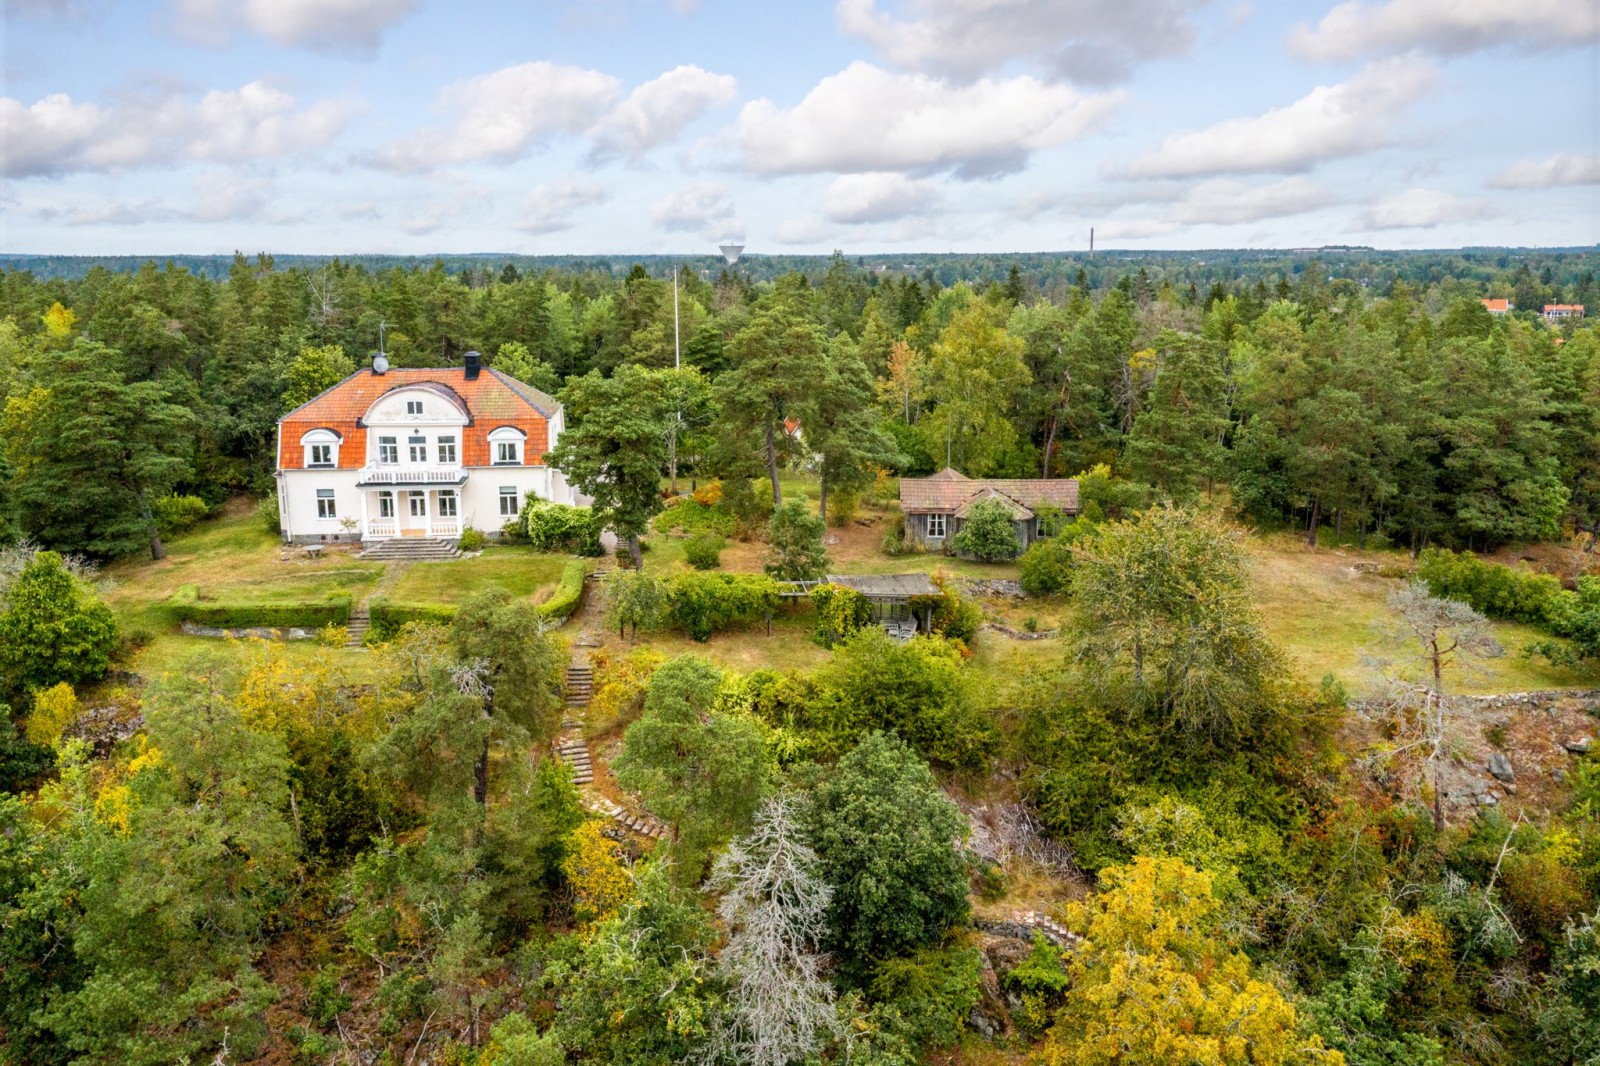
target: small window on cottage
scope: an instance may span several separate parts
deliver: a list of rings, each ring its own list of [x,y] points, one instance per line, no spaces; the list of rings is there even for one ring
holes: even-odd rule
[[[337,517],[334,489],[320,489],[316,491],[318,518],[323,519],[333,519]]]
[[[457,461],[456,446],[456,438],[453,434],[438,437],[438,462],[448,464],[452,464]]]
[[[314,444],[310,446],[312,467],[331,467],[333,463],[331,444]]]
[[[379,436],[378,458],[379,464],[398,464],[398,449],[397,438],[393,436]]]
[[[406,403],[406,413],[409,415],[421,415],[423,412],[423,403],[419,400],[408,400]]]
[[[457,497],[455,491],[441,491],[438,496],[438,514],[442,517],[455,517],[457,513]]]
[[[395,504],[393,492],[379,492],[378,499],[379,518],[391,519],[395,517]]]
[[[946,514],[930,514],[928,518],[927,535],[930,539],[935,538],[944,538],[946,534]]]
[[[504,517],[515,517],[520,511],[518,492],[515,486],[504,486],[499,489],[499,497],[500,515]]]
[[[426,462],[426,438],[422,436],[410,436],[408,440],[410,461],[414,463],[421,463]]]

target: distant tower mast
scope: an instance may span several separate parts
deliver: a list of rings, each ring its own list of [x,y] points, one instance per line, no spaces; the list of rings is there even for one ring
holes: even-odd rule
[[[1095,232],[1092,226],[1090,231],[1089,252],[1089,257],[1092,259],[1094,255]]]

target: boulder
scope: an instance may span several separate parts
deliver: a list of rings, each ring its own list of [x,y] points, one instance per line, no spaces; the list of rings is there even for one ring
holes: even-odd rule
[[[1567,752],[1578,755],[1584,755],[1592,752],[1594,745],[1594,737],[1586,736],[1578,739],[1566,742],[1564,746]]]
[[[1488,762],[1488,772],[1498,780],[1504,782],[1512,782],[1515,778],[1512,766],[1504,753],[1495,752],[1490,755]]]

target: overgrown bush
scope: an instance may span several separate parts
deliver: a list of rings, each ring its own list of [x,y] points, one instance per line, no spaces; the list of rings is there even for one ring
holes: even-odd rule
[[[477,552],[482,550],[486,543],[486,536],[482,531],[469,527],[463,531],[458,543],[459,549],[464,552]]]
[[[822,577],[829,563],[823,541],[826,529],[822,519],[809,511],[803,498],[788,499],[774,512],[768,526],[769,551],[765,567],[766,573],[777,579],[790,581],[813,580]]]
[[[162,536],[172,536],[189,530],[209,514],[209,508],[203,499],[192,495],[166,495],[153,500],[151,507],[159,531]]]
[[[1579,577],[1575,590],[1564,589],[1556,577],[1488,562],[1468,552],[1459,553],[1430,547],[1421,554],[1416,573],[1433,595],[1462,601],[1489,617],[1525,622],[1573,643],[1569,648],[1546,642],[1533,645],[1530,649],[1560,661],[1600,657],[1600,577]]]
[[[1069,591],[1074,560],[1072,545],[1093,528],[1090,523],[1075,521],[1060,527],[1055,535],[1034,541],[1020,557],[1020,581],[1024,591],[1031,595],[1055,595]]]
[[[720,555],[726,543],[722,537],[714,534],[699,534],[688,539],[684,544],[685,558],[690,566],[697,570],[712,570],[720,567]]]
[[[886,959],[876,966],[868,990],[877,1007],[874,1013],[913,1047],[924,1049],[948,1047],[956,1042],[964,1030],[967,1017],[979,1001],[983,966],[982,954],[974,947],[960,946],[927,948],[910,957]]]
[[[597,556],[603,553],[600,541],[601,528],[591,508],[550,502],[531,495],[525,503],[521,517],[530,544],[537,550],[545,552]]]
[[[282,532],[278,495],[274,492],[263,497],[258,503],[256,509],[256,517],[262,528],[274,536],[281,536]]]
[[[20,701],[32,691],[64,682],[74,685],[104,677],[119,639],[115,618],[90,585],[76,576],[58,553],[43,551],[32,554],[6,587],[0,611],[0,699],[8,695]]]
[[[905,533],[905,518],[903,514],[896,513],[887,520],[881,547],[883,552],[891,557],[897,557],[913,550],[912,546],[908,544]]]
[[[770,485],[765,479],[757,481],[747,478],[731,478],[722,483],[722,506],[734,519],[733,535],[742,540],[749,540],[764,531],[774,511],[774,502]]]
[[[603,649],[596,651],[591,660],[594,670],[594,689],[585,716],[586,735],[593,737],[629,724],[641,715],[648,685],[653,673],[665,660],[664,656],[648,648],[639,648],[622,657]]]
[[[735,626],[765,619],[776,609],[780,601],[777,582],[763,575],[736,575],[723,573],[690,571],[673,575],[666,583],[666,601],[665,620],[668,625],[682,629],[694,640],[704,642],[713,634]]]
[[[677,529],[689,535],[706,534],[727,538],[733,536],[736,526],[735,515],[726,507],[716,503],[702,502],[700,494],[690,497],[676,497],[669,501],[665,509],[652,519],[652,529],[659,533],[669,533]],[[714,494],[720,499],[720,491]]]
[[[849,587],[828,583],[811,588],[810,596],[817,614],[815,637],[823,646],[830,648],[872,622],[872,604],[865,595]]]
[[[836,528],[848,527],[858,513],[860,502],[860,494],[853,491],[835,491],[829,494],[827,523]]]
[[[968,511],[968,516],[950,541],[951,548],[958,554],[987,562],[1007,561],[1016,558],[1022,548],[1011,509],[998,500],[986,499],[973,504]]]

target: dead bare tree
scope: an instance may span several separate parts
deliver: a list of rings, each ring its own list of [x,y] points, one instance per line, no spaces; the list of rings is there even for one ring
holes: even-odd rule
[[[825,957],[813,950],[825,930],[824,916],[832,891],[816,872],[817,856],[801,839],[797,819],[798,799],[786,790],[770,798],[756,816],[752,833],[730,846],[715,864],[709,885],[725,892],[718,911],[731,933],[717,963],[730,985],[729,1010],[708,1050],[708,1061],[733,1061],[761,1066],[781,1066],[805,1058],[837,1032],[838,1020],[832,1005],[832,989],[821,975]]]
[[[1492,632],[1488,620],[1465,603],[1433,596],[1423,582],[1414,582],[1389,594],[1388,605],[1398,616],[1399,624],[1387,629],[1384,655],[1364,657],[1384,678],[1384,696],[1366,715],[1381,720],[1393,730],[1393,737],[1375,748],[1367,760],[1372,763],[1392,763],[1407,756],[1420,756],[1419,773],[1432,787],[1432,814],[1435,827],[1443,829],[1443,772],[1447,757],[1471,724],[1472,713],[1447,694],[1445,683],[1447,674],[1505,654]]]

